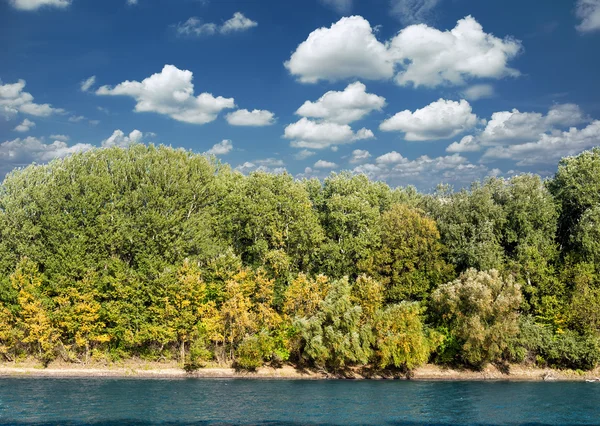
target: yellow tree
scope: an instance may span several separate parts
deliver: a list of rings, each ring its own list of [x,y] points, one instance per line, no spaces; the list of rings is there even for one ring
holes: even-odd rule
[[[10,277],[12,286],[18,293],[18,303],[20,306],[20,314],[17,322],[19,327],[23,328],[24,335],[23,342],[31,345],[36,351],[39,357],[44,363],[48,363],[51,359],[59,337],[58,330],[54,327],[49,313],[49,309],[45,306],[46,298],[42,291],[42,280],[37,265],[31,260],[24,258],[18,264],[16,270]]]
[[[256,315],[252,310],[253,305],[251,297],[254,291],[255,284],[252,276],[248,270],[243,269],[230,280],[226,283],[225,300],[221,307],[221,316],[224,328],[224,342],[229,343],[230,359],[234,359],[234,351],[237,344],[244,338],[247,333],[255,331],[256,327]]]
[[[308,317],[313,315],[318,311],[320,303],[324,300],[329,290],[330,286],[328,278],[323,275],[319,275],[315,278],[310,278],[305,274],[301,273],[292,281],[286,290],[283,312],[288,319],[296,317]]]
[[[95,286],[97,275],[92,272],[88,272],[81,281],[77,282],[73,285],[63,287],[60,295],[55,298],[57,305],[57,322],[61,329],[63,329],[66,335],[72,338],[76,347],[84,349],[84,360],[87,364],[89,360],[91,345],[94,343],[105,343],[110,341],[110,337],[106,332],[106,327],[104,322],[100,318],[101,305],[98,299],[98,292]]]

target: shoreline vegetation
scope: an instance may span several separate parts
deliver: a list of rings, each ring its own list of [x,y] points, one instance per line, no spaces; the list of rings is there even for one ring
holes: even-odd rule
[[[409,374],[398,371],[375,371],[356,368],[337,373],[314,369],[299,369],[291,365],[276,367],[263,366],[253,371],[241,370],[224,366],[210,366],[191,372],[187,372],[175,363],[147,362],[129,360],[112,365],[95,364],[83,366],[61,362],[55,362],[47,366],[34,362],[10,363],[0,363],[0,378],[28,377],[33,378],[95,378],[99,377],[112,378],[177,379],[277,379],[300,380],[394,380],[435,381],[523,381],[527,382],[546,381],[580,381],[597,382],[600,386],[600,369],[585,372],[572,370],[561,370],[521,365],[511,365],[508,372],[490,364],[480,371],[446,367],[433,364],[426,364],[411,370]]]
[[[11,172],[0,186],[0,358],[2,374],[109,374],[167,374],[184,377],[222,374],[228,377],[304,377],[386,376],[425,379],[595,379],[600,357],[600,148],[562,159],[552,179],[524,173],[507,179],[490,177],[458,192],[442,184],[434,193],[419,193],[414,187],[392,187],[359,174],[333,173],[323,181],[257,171],[245,176],[212,157],[163,146],[135,145],[93,150]],[[47,369],[27,366],[28,359]]]

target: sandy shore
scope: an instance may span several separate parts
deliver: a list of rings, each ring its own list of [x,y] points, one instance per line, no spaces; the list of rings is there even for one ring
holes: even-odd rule
[[[267,379],[303,379],[307,380],[330,379],[405,379],[405,375],[395,374],[383,375],[366,373],[359,370],[354,370],[342,376],[332,375],[317,371],[300,370],[288,365],[279,368],[263,367],[254,372],[237,371],[233,368],[213,367],[204,368],[192,373],[187,373],[173,364],[136,362],[127,364],[104,366],[93,365],[85,366],[69,364],[52,364],[46,368],[33,364],[0,363],[0,377],[42,377],[65,378],[99,377],[151,378],[224,378]],[[508,375],[490,365],[482,371],[459,370],[442,368],[435,365],[426,365],[414,370],[410,380],[445,381],[487,381],[492,380],[515,381],[579,381],[592,380],[600,377],[599,370],[582,373],[566,370],[543,369],[516,365],[511,366]]]

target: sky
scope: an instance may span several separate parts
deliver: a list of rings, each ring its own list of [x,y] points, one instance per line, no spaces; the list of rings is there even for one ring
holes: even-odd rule
[[[551,176],[560,158],[600,145],[600,0],[270,0],[0,0],[0,177],[16,167],[45,162],[97,147],[124,146],[136,142],[162,144],[216,156],[244,174],[258,169],[278,173],[286,171],[298,178],[322,177],[347,169],[396,186],[413,185],[426,192],[445,182],[459,189],[487,176],[509,177],[526,171]]]

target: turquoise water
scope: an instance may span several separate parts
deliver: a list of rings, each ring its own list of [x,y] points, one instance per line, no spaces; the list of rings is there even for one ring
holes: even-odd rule
[[[153,424],[187,425],[196,424],[287,424],[292,425],[315,424],[407,424],[411,425],[432,424],[448,425],[461,424],[530,424],[534,425],[583,424],[600,424],[600,384],[588,383],[436,382],[378,381],[305,381],[271,380],[155,380],[133,379],[45,379],[20,378],[16,379],[0,379],[0,424],[72,425]]]

